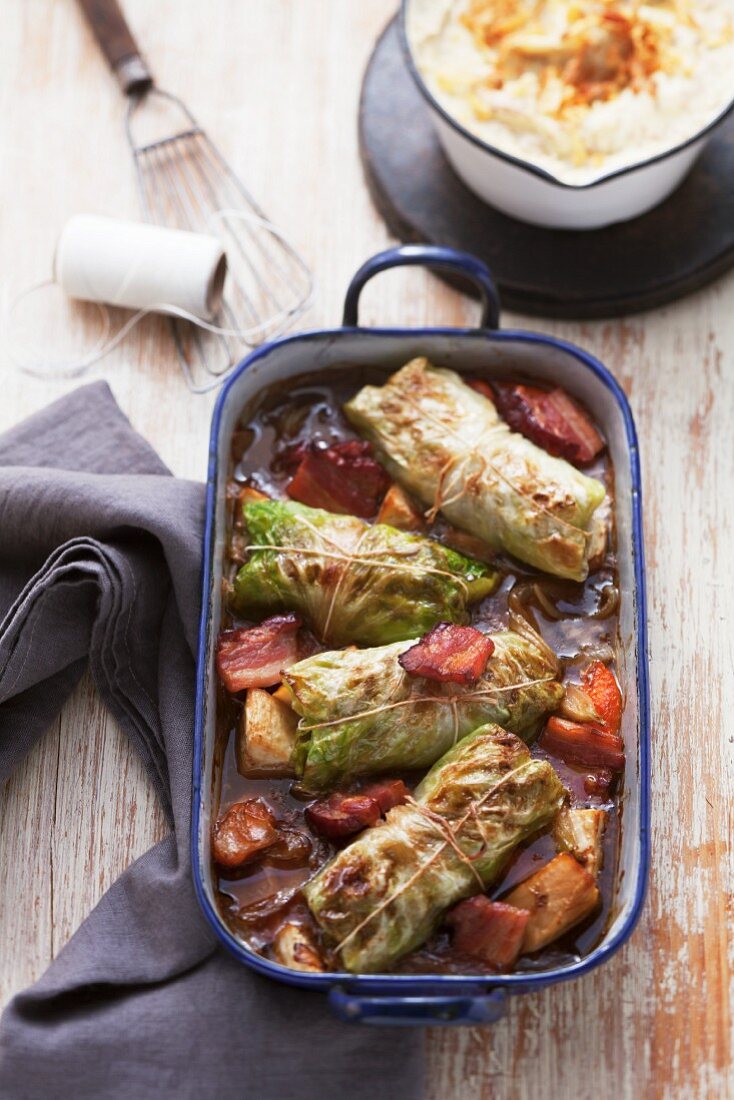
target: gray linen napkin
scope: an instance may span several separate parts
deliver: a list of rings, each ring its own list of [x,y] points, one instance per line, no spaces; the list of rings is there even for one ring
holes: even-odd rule
[[[197,906],[190,877],[189,842],[194,674],[204,493],[202,485],[174,479],[148,444],[132,430],[104,382],[79,389],[0,437],[0,782],[4,781],[50,724],[89,662],[99,692],[140,753],[170,819],[172,834],[132,865],[115,883],[37,984],[14,998],[0,1022],[0,1096],[14,1100],[61,1096],[139,1100],[167,1097],[266,1100],[393,1097],[405,1100],[422,1095],[422,1038],[417,1034],[341,1025],[331,1017],[322,995],[289,989],[252,974],[218,947]]]

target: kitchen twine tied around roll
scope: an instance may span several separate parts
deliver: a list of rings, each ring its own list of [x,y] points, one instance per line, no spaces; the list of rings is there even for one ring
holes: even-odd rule
[[[5,302],[5,329],[9,355],[15,367],[30,375],[45,379],[77,376],[111,352],[148,314],[161,314],[187,322],[215,336],[236,338],[251,345],[306,310],[313,299],[313,284],[310,274],[305,295],[295,307],[279,310],[257,324],[244,328],[226,328],[212,322],[222,305],[228,262],[223,245],[217,236],[94,215],[76,215],[66,223],[56,245],[50,277],[25,288]],[[20,304],[50,287],[58,287],[70,298],[95,303],[102,321],[102,333],[92,347],[66,359],[53,361],[28,339],[20,339],[13,332],[13,322]],[[238,219],[254,223],[288,243],[278,229],[265,219],[240,210],[218,210],[212,219]],[[127,308],[135,311],[113,335],[108,306]],[[204,386],[191,388],[199,392],[217,387],[229,373],[228,369],[216,374],[214,382]]]

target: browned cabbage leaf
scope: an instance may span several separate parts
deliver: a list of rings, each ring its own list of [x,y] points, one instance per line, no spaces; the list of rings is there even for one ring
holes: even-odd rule
[[[316,791],[333,787],[358,775],[429,767],[459,739],[490,720],[525,738],[534,733],[541,719],[557,707],[563,694],[554,653],[524,620],[513,617],[514,629],[491,635],[496,647],[481,678],[474,686],[441,683],[408,674],[397,659],[411,643],[405,642],[364,650],[352,649],[320,653],[292,666],[283,673],[292,694],[292,705],[301,718],[294,758],[295,770],[307,788]]]
[[[588,477],[564,460],[552,456],[519,434],[513,433],[487,397],[467,386],[456,372],[431,366],[425,358],[412,360],[380,387],[366,386],[344,407],[349,420],[378,447],[382,461],[396,481],[425,504],[441,511],[450,522],[488,543],[548,573],[580,581],[587,577],[593,514],[605,498],[605,488],[598,480]]]
[[[415,791],[416,805],[408,804],[390,810],[384,822],[365,831],[309,881],[303,889],[311,911],[343,966],[351,972],[379,972],[389,969],[402,955],[420,945],[435,931],[447,909],[494,882],[519,843],[551,822],[563,805],[565,791],[550,762],[531,758],[528,749],[518,738],[494,725],[485,725],[460,742],[438,762]]]

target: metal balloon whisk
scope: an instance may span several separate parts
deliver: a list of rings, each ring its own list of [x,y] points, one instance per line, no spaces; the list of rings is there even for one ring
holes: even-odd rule
[[[253,347],[282,333],[311,303],[314,279],[304,259],[267,217],[180,98],[154,87],[153,78],[139,51],[116,0],[79,0],[98,42],[129,101],[126,130],[136,169],[140,196],[146,219],[155,223],[219,236],[227,255],[227,271],[221,308],[205,329],[174,318],[170,320],[186,382],[194,392],[205,392],[221,384],[242,356],[244,346]]]

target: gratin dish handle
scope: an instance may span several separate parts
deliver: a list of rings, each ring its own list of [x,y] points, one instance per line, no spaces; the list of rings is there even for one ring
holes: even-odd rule
[[[449,1026],[490,1024],[496,1022],[504,1015],[506,995],[503,990],[489,990],[475,986],[460,987],[448,992],[435,988],[420,986],[404,988],[399,994],[388,988],[363,993],[343,985],[335,985],[329,992],[330,1007],[337,1017],[347,1022],[388,1026]]]
[[[499,327],[500,304],[498,292],[489,268],[473,255],[450,248],[431,245],[417,244],[400,246],[380,252],[365,262],[353,276],[345,297],[343,323],[344,327],[356,327],[358,323],[358,307],[360,295],[366,283],[378,273],[400,266],[423,266],[438,270],[443,274],[466,281],[472,285],[479,295],[482,305],[480,329],[495,329]]]

